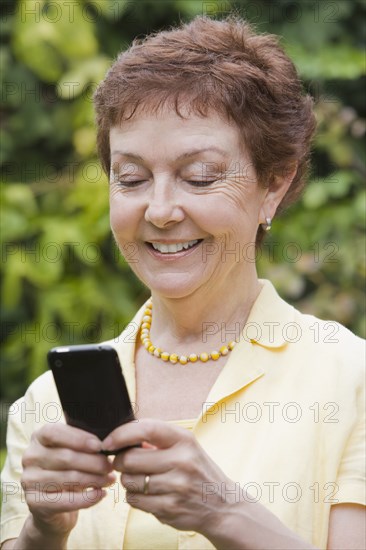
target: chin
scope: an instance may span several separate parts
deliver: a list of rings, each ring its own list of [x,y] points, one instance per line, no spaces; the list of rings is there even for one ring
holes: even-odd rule
[[[187,281],[187,275],[181,275],[183,276],[165,277],[159,276],[156,280],[150,281],[146,281],[145,283],[149,288],[152,293],[156,293],[162,297],[175,299],[184,298],[189,296],[193,294],[198,288],[199,284],[193,284],[193,281]]]

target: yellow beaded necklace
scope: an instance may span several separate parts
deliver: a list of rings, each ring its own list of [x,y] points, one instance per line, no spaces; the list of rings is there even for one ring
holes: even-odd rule
[[[209,353],[204,352],[199,354],[193,353],[189,355],[178,355],[174,353],[170,354],[153,345],[150,338],[150,331],[152,319],[152,302],[150,299],[146,305],[140,329],[141,333],[140,337],[142,343],[149,353],[166,362],[169,361],[174,364],[179,363],[183,365],[187,364],[189,361],[193,363],[197,361],[206,362],[209,360],[218,360],[220,356],[225,356],[235,347],[236,343],[235,341],[231,341],[226,345],[220,347],[219,351],[214,350]]]

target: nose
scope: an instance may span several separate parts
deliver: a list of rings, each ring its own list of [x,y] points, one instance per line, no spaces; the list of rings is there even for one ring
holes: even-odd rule
[[[179,191],[171,180],[169,181],[157,180],[153,181],[152,190],[145,213],[145,220],[160,228],[164,228],[181,221],[184,219],[184,212],[179,203]]]

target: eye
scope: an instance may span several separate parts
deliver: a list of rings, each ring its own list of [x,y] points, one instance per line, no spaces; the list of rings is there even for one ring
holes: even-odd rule
[[[212,180],[204,179],[206,180],[187,180],[189,184],[199,187],[207,186],[217,181],[216,179]]]
[[[141,175],[137,172],[143,172],[136,164],[128,162],[129,163],[120,164],[116,162],[112,167],[111,172],[111,182],[119,186],[130,187],[142,183]]]
[[[118,180],[117,185],[128,187],[131,187],[136,186],[144,182],[146,180]]]

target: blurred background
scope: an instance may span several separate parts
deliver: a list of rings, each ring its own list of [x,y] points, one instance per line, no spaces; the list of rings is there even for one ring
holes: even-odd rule
[[[365,338],[364,306],[365,238],[364,142],[366,127],[364,41],[363,19],[366,5],[364,0],[308,1],[275,0],[271,1],[119,0],[2,0],[1,40],[2,96],[1,162],[2,190],[1,236],[2,240],[1,283],[2,299],[1,444],[4,448],[6,414],[9,404],[22,395],[31,381],[46,369],[46,354],[49,348],[63,344],[91,343],[117,336],[148,296],[148,291],[134,277],[113,244],[109,227],[107,181],[100,167],[95,150],[95,131],[92,94],[114,58],[137,36],[162,29],[201,14],[220,19],[234,10],[256,25],[257,30],[282,35],[282,44],[297,66],[306,90],[313,95],[319,127],[313,154],[313,167],[307,188],[300,202],[274,221],[273,228],[258,256],[259,275],[272,280],[282,296],[301,310],[325,319],[337,320]]]

